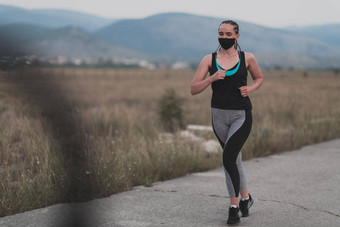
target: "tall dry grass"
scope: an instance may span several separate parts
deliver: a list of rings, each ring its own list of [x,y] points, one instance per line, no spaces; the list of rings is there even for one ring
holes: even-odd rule
[[[0,176],[2,180],[0,190],[1,207],[0,216],[7,215],[56,203],[88,200],[127,190],[136,185],[149,185],[153,182],[180,176],[191,172],[208,170],[220,166],[220,154],[208,155],[196,144],[187,141],[176,134],[172,143],[160,139],[159,134],[163,131],[157,113],[157,103],[167,89],[173,89],[183,101],[184,124],[194,124],[211,125],[210,106],[211,88],[196,96],[190,96],[190,85],[194,72],[190,70],[91,69],[63,68],[30,68],[0,72]],[[245,159],[298,148],[304,145],[340,137],[340,103],[339,98],[340,76],[332,72],[304,71],[264,71],[265,81],[261,89],[251,95],[253,106],[253,127],[252,132],[242,151]],[[211,132],[201,133],[205,138],[216,138]]]

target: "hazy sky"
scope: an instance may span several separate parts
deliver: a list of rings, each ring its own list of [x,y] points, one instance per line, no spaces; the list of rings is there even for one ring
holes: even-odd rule
[[[276,27],[295,25],[311,25],[329,23],[340,23],[340,0],[324,0],[320,1],[308,0],[283,0],[279,1],[271,0],[197,0],[100,0],[0,0],[0,4],[4,4],[22,7],[27,9],[48,8],[73,10],[92,14],[108,18],[141,18],[159,13],[168,12],[184,12],[202,15],[242,20],[267,26]]]

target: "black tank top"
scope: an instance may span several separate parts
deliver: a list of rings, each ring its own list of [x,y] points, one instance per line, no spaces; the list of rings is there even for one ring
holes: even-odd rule
[[[237,110],[241,110],[252,109],[252,105],[249,97],[243,97],[240,92],[239,87],[246,86],[247,84],[247,71],[245,61],[245,55],[242,50],[240,53],[240,63],[239,68],[236,73],[230,76],[226,76],[223,80],[214,81],[211,85],[213,91],[212,96],[211,103],[211,107],[221,109]],[[216,51],[212,55],[212,60],[211,67],[209,71],[210,72],[210,76],[214,74],[217,70],[216,61]],[[232,69],[236,68],[236,64]]]

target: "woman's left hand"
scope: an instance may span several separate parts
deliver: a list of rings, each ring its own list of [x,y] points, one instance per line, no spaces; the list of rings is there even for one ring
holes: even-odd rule
[[[243,86],[239,88],[242,96],[245,97],[249,96],[249,95],[251,92],[251,88],[248,86]]]

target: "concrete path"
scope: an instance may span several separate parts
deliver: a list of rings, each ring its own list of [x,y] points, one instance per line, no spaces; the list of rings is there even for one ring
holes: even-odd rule
[[[46,227],[51,226],[120,226],[124,227],[135,226],[193,226],[197,227],[218,226],[226,226],[228,206],[228,200],[222,168],[211,171],[192,174],[184,177],[154,184],[152,187],[138,187],[130,191],[114,195],[108,198],[94,200],[86,203],[70,204],[60,204],[15,215],[6,217],[0,219],[0,226]],[[258,158],[243,162],[247,173],[249,189],[255,201],[254,205],[250,210],[250,216],[242,219],[238,226],[340,226],[340,139],[305,147],[299,150],[279,154],[263,158]]]

